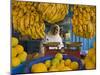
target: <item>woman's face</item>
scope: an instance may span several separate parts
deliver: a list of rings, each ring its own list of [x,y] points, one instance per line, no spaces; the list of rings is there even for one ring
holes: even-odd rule
[[[57,34],[59,30],[57,26],[54,26],[52,29],[52,34],[55,35]]]

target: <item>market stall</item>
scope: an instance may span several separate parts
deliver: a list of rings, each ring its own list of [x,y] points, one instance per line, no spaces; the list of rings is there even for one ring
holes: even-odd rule
[[[43,3],[27,2],[19,2],[13,1],[15,2],[12,2],[12,44],[12,66],[11,64],[12,70],[12,74],[25,73],[29,73],[46,72],[65,71],[82,70],[91,69],[95,69],[95,63],[96,65],[95,56],[96,51],[95,53],[96,46],[95,48],[96,36],[95,32],[96,24],[96,20],[95,22],[96,17],[95,6],[74,5],[64,4]],[[59,35],[61,38],[63,46],[60,49],[59,47],[60,43],[59,40],[57,40],[58,42],[53,41],[44,43],[44,39],[46,38],[47,34],[52,28],[55,24],[59,26]],[[91,57],[92,53],[94,56]],[[86,62],[90,62],[91,63],[86,63]],[[85,15],[88,14],[87,16]],[[54,31],[56,30],[55,28]],[[92,61],[93,58],[93,63]]]

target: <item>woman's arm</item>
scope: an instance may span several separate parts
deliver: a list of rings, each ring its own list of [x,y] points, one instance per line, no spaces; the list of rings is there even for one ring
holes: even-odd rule
[[[63,41],[61,37],[59,37],[59,41],[60,43],[59,48],[60,50],[63,46],[64,47]]]

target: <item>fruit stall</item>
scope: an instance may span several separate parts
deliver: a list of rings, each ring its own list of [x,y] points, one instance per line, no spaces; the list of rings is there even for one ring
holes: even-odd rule
[[[14,74],[36,73],[43,72],[56,72],[81,70],[86,70],[95,69],[96,67],[96,8],[95,6],[81,5],[60,4],[48,3],[27,2],[24,2],[12,0],[12,23],[11,28],[12,26],[11,51],[11,73]],[[60,29],[60,31],[59,35],[61,36],[64,47],[60,48],[58,48],[59,44],[59,42],[53,42],[43,43],[43,41],[46,35],[54,24],[55,24],[59,25]],[[41,49],[45,50],[44,51],[44,54],[41,53]],[[42,43],[42,47],[41,45]]]

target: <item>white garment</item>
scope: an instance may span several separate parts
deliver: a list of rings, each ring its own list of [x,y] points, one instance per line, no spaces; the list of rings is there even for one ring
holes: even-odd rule
[[[46,36],[43,42],[45,43],[50,42],[59,42],[60,43],[59,48],[60,50],[63,46],[64,47],[62,40],[62,39],[59,34],[60,30],[60,27],[58,25],[53,25],[51,28],[51,29]],[[58,29],[58,31],[56,35],[54,35],[52,34],[52,30],[54,26],[56,26]]]
[[[57,36],[51,35],[46,35],[46,38],[44,39],[44,43],[51,42],[59,42],[60,43],[59,48],[60,49],[65,46],[63,45],[62,41],[62,39],[58,34]]]

